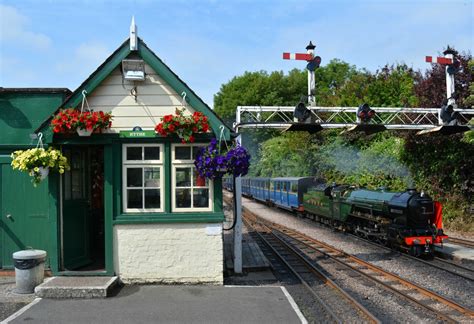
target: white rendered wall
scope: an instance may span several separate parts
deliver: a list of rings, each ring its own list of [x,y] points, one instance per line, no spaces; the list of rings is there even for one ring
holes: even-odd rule
[[[148,224],[114,225],[114,264],[115,272],[124,283],[143,283],[147,282],[170,283],[202,283],[223,284],[223,247],[222,224],[207,224],[196,223],[192,224]]]

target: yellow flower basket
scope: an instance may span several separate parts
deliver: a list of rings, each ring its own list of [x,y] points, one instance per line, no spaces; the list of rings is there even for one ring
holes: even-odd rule
[[[70,169],[68,162],[66,157],[62,155],[61,151],[50,147],[46,150],[43,148],[37,148],[25,150],[20,150],[16,151],[11,154],[12,161],[11,164],[12,168],[27,173],[33,178],[32,181],[34,186],[37,186],[47,176],[50,171],[55,171],[61,174]]]

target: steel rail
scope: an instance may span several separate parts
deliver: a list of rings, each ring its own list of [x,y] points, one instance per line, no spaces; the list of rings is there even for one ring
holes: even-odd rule
[[[404,286],[415,291],[420,294],[426,296],[459,312],[469,317],[474,317],[474,311],[471,310],[445,297],[439,295],[412,282],[398,276],[372,264],[318,240],[317,240],[299,232],[278,224],[264,220],[260,217],[253,215],[265,223],[270,224],[272,228],[276,230],[281,229],[280,232],[291,237],[288,233],[298,236],[309,242],[319,245],[336,255],[333,255],[326,252],[320,251],[329,257],[339,261],[357,271],[358,269],[340,260],[340,258],[347,259],[393,280],[397,281]],[[390,286],[387,286],[394,292],[433,312],[442,319],[456,322],[452,318],[442,313],[428,305],[424,304],[412,297]],[[360,271],[374,280],[379,280],[361,271]],[[306,244],[314,249],[316,248]]]
[[[401,256],[415,261],[421,263],[425,264],[438,269],[452,274],[470,281],[474,281],[474,278],[443,267],[435,264],[429,261],[424,260],[388,247],[381,244],[361,237],[351,233],[345,233],[355,238],[364,242],[388,251],[395,252]],[[474,274],[474,270],[455,263],[435,256],[435,260],[456,267],[460,269]]]
[[[450,243],[466,246],[472,248],[474,248],[474,241],[472,241],[464,239],[452,237],[448,237],[447,241]]]
[[[357,311],[361,312],[373,323],[381,323],[381,321],[366,308],[346,292],[343,289],[306,259],[306,257],[292,247],[286,242],[272,232],[272,230],[262,223],[268,229],[267,233],[277,240],[282,245],[302,262],[306,267],[309,270],[323,282],[339,293],[351,303],[356,306]],[[297,270],[287,262],[284,258],[274,247],[257,229],[254,225],[244,218],[246,225],[255,230],[255,232],[265,243],[269,247],[306,287],[323,305],[326,311],[330,313],[333,318],[340,320],[332,311],[326,303],[322,301],[320,297],[315,293],[313,288],[308,284],[306,280],[299,275]]]
[[[284,258],[263,236],[263,235],[250,224],[243,218],[243,222],[250,228],[254,228],[255,232],[268,248],[272,250],[272,251],[280,260],[306,288],[313,296],[319,303],[328,314],[338,323],[342,323],[342,321],[331,309],[327,304],[311,287],[297,272]]]

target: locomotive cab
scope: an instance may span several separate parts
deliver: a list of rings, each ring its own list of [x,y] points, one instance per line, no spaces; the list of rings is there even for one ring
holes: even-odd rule
[[[388,202],[389,216],[392,220],[392,224],[389,228],[389,240],[403,246],[408,247],[411,253],[417,256],[424,254],[432,254],[433,243],[438,235],[438,231],[432,223],[435,215],[434,202],[430,197],[422,192],[418,192],[414,189],[408,189],[404,192],[394,195],[392,199]]]

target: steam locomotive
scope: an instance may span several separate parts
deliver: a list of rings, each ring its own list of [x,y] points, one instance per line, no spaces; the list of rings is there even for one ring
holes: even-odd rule
[[[443,233],[442,224],[442,207],[440,203],[432,200],[427,194],[411,189],[401,192],[391,192],[384,189],[372,190],[346,185],[328,184],[311,177],[294,177],[292,178],[242,178],[242,194],[265,203],[292,211],[314,220],[319,221],[341,230],[351,232],[358,235],[407,252],[415,256],[425,256],[433,254],[435,244],[440,244],[448,237]],[[232,178],[224,178],[224,188],[232,191]]]

